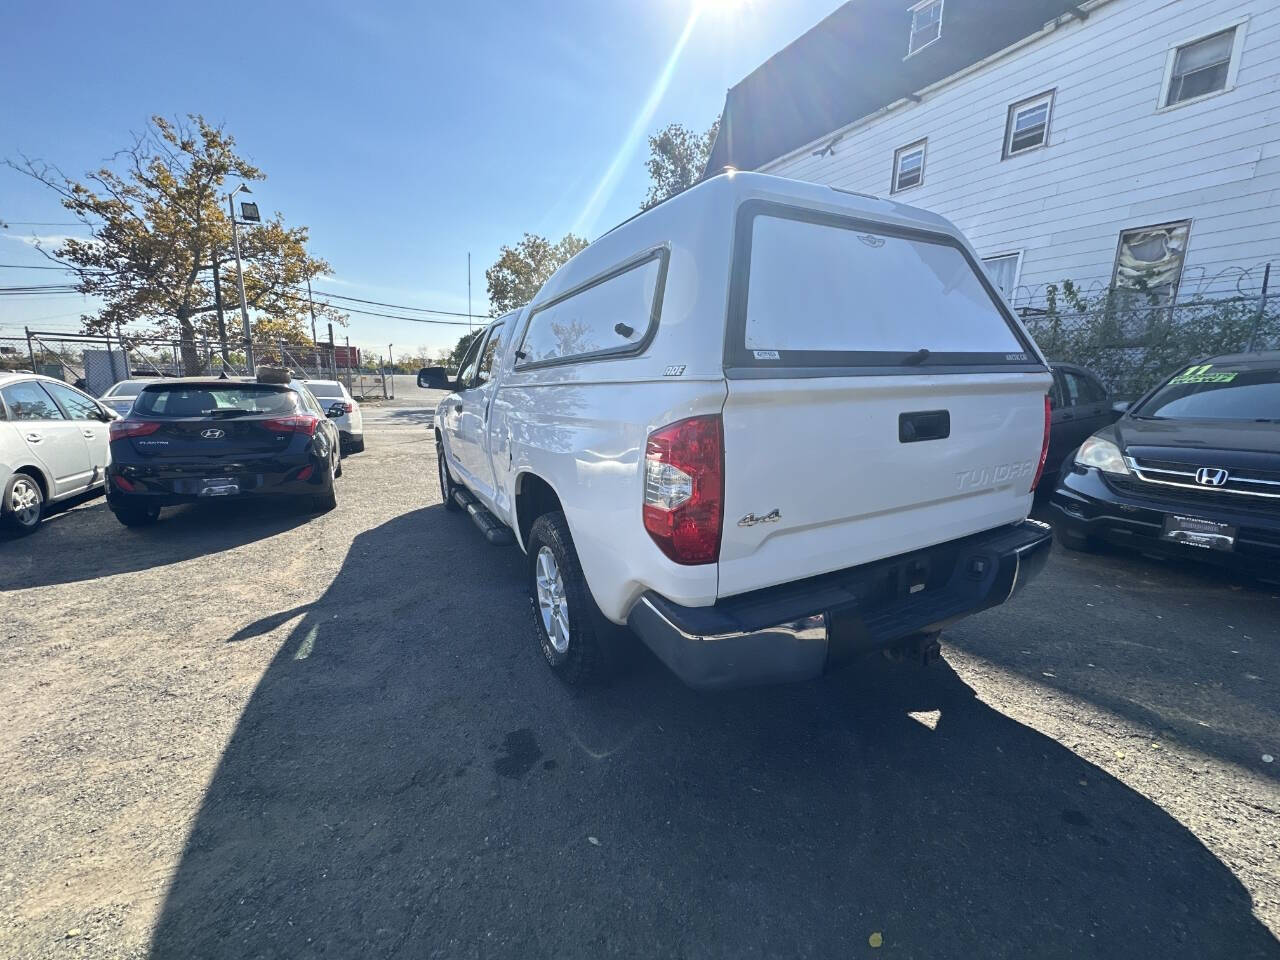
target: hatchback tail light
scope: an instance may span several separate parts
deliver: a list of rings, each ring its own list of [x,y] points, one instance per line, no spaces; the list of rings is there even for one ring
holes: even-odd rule
[[[152,434],[161,428],[162,424],[158,422],[124,419],[111,421],[108,428],[109,440],[115,440]]]
[[[265,429],[283,433],[301,433],[313,437],[320,422],[319,418],[310,414],[296,414],[288,416],[264,420],[263,425]]]
[[[722,421],[718,415],[689,418],[666,426],[648,437],[645,459],[643,519],[646,530],[664,553],[677,563],[691,565],[715,562],[718,558],[722,531],[724,464]]]
[[[1047,393],[1044,398],[1044,421],[1042,443],[1042,448],[1040,452],[1038,465],[1030,489],[1030,493],[1035,491],[1042,477],[1046,463],[1049,448],[1051,425],[1051,411],[1050,400]]]

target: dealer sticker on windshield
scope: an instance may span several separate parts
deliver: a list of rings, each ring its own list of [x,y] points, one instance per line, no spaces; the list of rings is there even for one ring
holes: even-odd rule
[[[755,359],[760,360],[776,360],[780,359],[779,351],[773,350],[754,350],[753,353]]]
[[[1228,383],[1236,379],[1237,373],[1228,371],[1212,372],[1212,364],[1202,364],[1190,368],[1170,380],[1170,385],[1210,383]]]

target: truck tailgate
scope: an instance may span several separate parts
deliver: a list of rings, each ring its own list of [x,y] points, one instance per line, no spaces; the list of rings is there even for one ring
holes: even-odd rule
[[[1021,520],[1027,516],[1044,430],[1044,397],[1050,381],[1047,373],[1010,372],[969,374],[862,376],[730,380],[723,416],[725,451],[724,511],[718,594],[726,596],[874,561]]]

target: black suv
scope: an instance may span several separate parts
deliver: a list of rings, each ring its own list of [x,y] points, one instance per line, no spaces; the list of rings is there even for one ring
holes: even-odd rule
[[[1055,529],[1064,547],[1087,550],[1103,541],[1146,551],[1205,559],[1268,578],[1280,577],[1280,351],[1215,357],[1184,367],[1136,402],[1117,422],[1090,435],[1064,467],[1051,498]]]
[[[230,380],[166,380],[145,385],[125,418],[110,423],[110,462],[107,468],[107,499],[111,510],[126,527],[155,522],[162,507],[210,498],[286,497],[322,511],[336,506],[334,478],[341,473],[338,430],[314,396],[302,385]]]

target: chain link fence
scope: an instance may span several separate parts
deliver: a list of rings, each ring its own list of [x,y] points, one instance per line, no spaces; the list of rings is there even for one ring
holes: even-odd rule
[[[0,337],[0,370],[28,370],[63,380],[99,397],[115,383],[129,378],[196,376],[250,377],[255,366],[266,364],[286,366],[300,379],[342,380],[355,398],[363,400],[392,398],[395,381],[377,358],[368,358],[357,348],[335,343],[292,343],[284,341],[254,341],[248,350],[244,341],[232,342],[224,354],[218,343],[204,338],[187,341],[124,335],[116,337],[71,334],[27,329],[24,336]]]
[[[1050,360],[1074,363],[1089,368],[1102,378],[1117,397],[1136,398],[1167,374],[1190,362],[1217,355],[1280,349],[1280,303],[1262,296],[1238,297],[1159,305],[1113,292],[1092,299],[1071,298],[1068,302],[1041,309],[1023,308],[1020,313],[1030,333]]]

